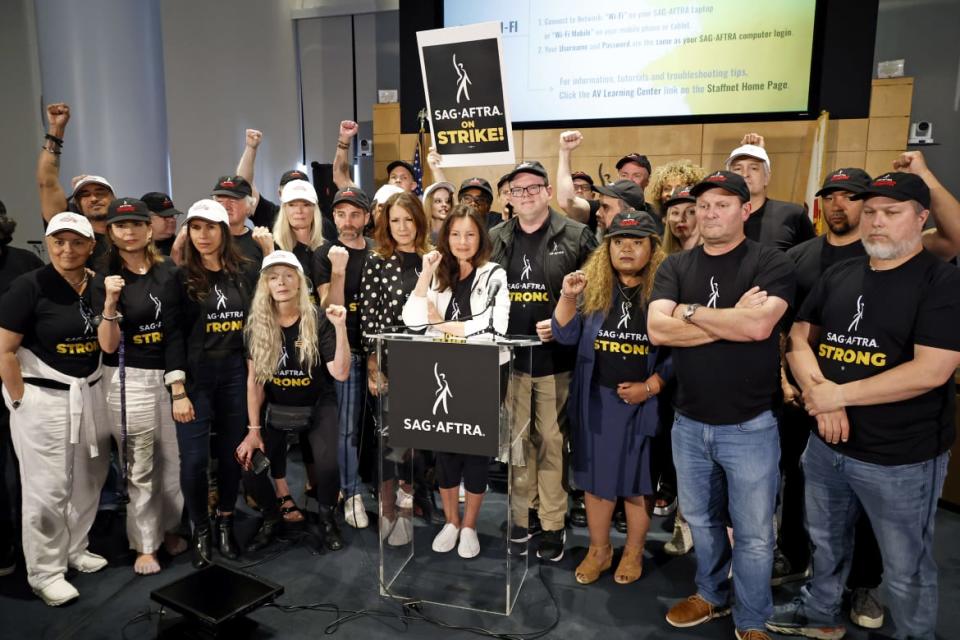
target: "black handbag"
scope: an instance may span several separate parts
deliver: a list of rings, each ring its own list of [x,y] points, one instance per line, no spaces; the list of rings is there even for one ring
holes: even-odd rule
[[[313,425],[313,418],[314,406],[290,406],[268,403],[266,411],[266,424],[274,429],[287,432],[299,432],[309,430]]]

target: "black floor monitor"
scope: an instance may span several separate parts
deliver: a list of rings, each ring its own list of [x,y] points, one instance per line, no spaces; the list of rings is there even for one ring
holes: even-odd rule
[[[190,574],[152,592],[151,599],[182,615],[183,619],[177,623],[177,636],[216,637],[227,634],[232,638],[242,634],[243,627],[251,628],[257,625],[251,621],[244,621],[244,615],[273,600],[284,592],[283,587],[259,577],[213,563],[208,567]],[[160,637],[171,637],[172,629],[167,629],[167,633],[162,633]]]

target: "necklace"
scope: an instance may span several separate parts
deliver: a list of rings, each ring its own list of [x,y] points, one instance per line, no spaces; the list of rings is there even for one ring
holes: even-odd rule
[[[618,280],[617,285],[618,289],[621,296],[625,301],[626,305],[632,306],[634,298],[638,295],[642,285],[636,285],[633,287],[628,287],[626,292]],[[630,289],[634,289],[633,293],[628,295],[627,293]]]
[[[76,282],[72,282],[65,277],[64,276],[64,280],[75,289],[83,286],[87,282],[89,277],[89,274],[85,269],[83,278]]]

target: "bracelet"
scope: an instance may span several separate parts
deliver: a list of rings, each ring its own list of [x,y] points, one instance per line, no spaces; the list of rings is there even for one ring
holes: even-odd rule
[[[187,396],[186,391],[182,393],[176,394],[172,394],[172,399],[176,401],[177,400],[179,400],[187,398]]]
[[[561,297],[572,300],[577,300],[578,296],[576,295],[572,295],[564,293],[561,290]]]
[[[337,147],[338,148],[342,150],[347,150],[351,147],[350,146],[349,144],[338,140]]]
[[[48,133],[45,135],[45,139],[53,142],[59,146],[63,146],[63,139]]]
[[[248,425],[248,430],[258,430],[262,429],[262,426],[260,426]]]
[[[101,315],[101,319],[105,321],[108,321],[113,322],[118,320],[121,316],[117,313],[115,316],[109,317],[105,315]]]
[[[62,152],[57,150],[52,149],[45,145],[41,147],[41,149],[50,153],[58,156],[62,154]]]

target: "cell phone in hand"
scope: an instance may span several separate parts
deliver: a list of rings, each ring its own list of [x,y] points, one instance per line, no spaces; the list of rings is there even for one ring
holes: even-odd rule
[[[255,449],[252,455],[251,463],[252,467],[252,471],[256,474],[261,474],[270,467],[270,461],[261,449]]]

